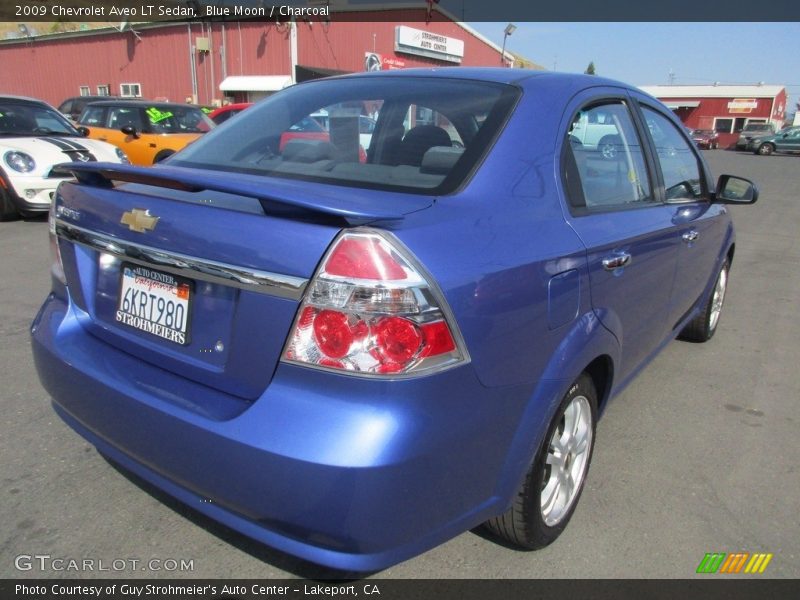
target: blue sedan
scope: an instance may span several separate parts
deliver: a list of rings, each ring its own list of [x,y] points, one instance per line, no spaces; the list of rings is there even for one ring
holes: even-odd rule
[[[107,163],[70,163],[75,180],[61,183],[51,210],[52,290],[31,327],[35,366],[59,416],[105,456],[206,515],[258,541],[310,561],[345,570],[377,570],[402,561],[480,524],[504,541],[525,548],[542,547],[556,540],[574,513],[590,464],[598,419],[610,401],[675,337],[703,343],[718,327],[736,242],[727,204],[753,204],[759,195],[753,182],[726,174],[715,182],[690,137],[666,107],[633,87],[596,77],[502,69],[457,68],[370,73],[309,82],[284,89],[152,169]],[[285,138],[304,118],[324,112],[329,118],[326,136]],[[368,149],[360,152],[359,122],[364,115],[376,119]]]

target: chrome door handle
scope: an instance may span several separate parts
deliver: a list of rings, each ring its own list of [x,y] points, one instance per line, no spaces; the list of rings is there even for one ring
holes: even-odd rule
[[[683,241],[689,243],[693,242],[698,239],[699,235],[699,233],[698,232],[694,230],[690,230],[682,235],[682,237]]]
[[[631,261],[632,256],[628,253],[622,253],[603,259],[602,263],[605,270],[610,271],[627,266]]]

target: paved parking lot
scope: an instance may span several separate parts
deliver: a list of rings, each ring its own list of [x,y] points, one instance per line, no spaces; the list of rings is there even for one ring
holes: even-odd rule
[[[800,156],[763,157],[719,150],[705,153],[715,174],[734,173],[756,180],[762,191],[757,205],[733,209],[739,235],[725,310],[716,336],[709,344],[672,343],[610,407],[599,426],[596,452],[582,499],[567,532],[552,546],[536,553],[510,550],[472,532],[373,577],[430,578],[664,578],[691,577],[706,552],[773,552],[766,576],[800,578],[800,474],[796,462],[800,452],[798,401],[800,397],[800,320],[796,310],[800,289]],[[0,577],[180,576],[261,578],[327,575],[317,568],[257,545],[213,523],[119,473],[56,417],[33,369],[27,327],[49,289],[47,224],[41,221],[0,223],[0,404],[5,414],[0,437],[0,523]],[[102,560],[106,568],[125,565],[121,571],[41,571],[36,561],[28,572],[15,569],[15,556],[46,555],[57,558]],[[170,571],[171,561],[193,561],[193,571]],[[141,566],[153,558],[160,561],[144,571]],[[131,559],[141,562],[131,571]]]

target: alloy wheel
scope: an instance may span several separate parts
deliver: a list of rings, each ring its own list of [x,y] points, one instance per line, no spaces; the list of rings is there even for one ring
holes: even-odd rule
[[[588,462],[593,433],[592,414],[588,399],[583,395],[574,397],[565,410],[550,440],[545,463],[541,494],[541,513],[545,524],[551,527],[556,525],[567,515],[579,492],[588,467]]]
[[[727,269],[723,268],[720,272],[717,282],[714,289],[709,317],[709,328],[712,332],[716,328],[721,312],[724,300],[727,284]]]

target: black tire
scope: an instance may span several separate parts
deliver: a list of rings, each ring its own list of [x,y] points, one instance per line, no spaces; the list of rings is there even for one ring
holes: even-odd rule
[[[503,514],[487,521],[484,527],[503,541],[524,549],[536,549],[549,545],[564,531],[578,503],[590,464],[594,445],[597,416],[597,393],[591,378],[585,372],[574,383],[564,397],[548,429],[545,437],[526,475],[510,509]],[[590,424],[582,423],[582,430],[589,436],[585,444],[585,451],[580,453],[583,464],[577,465],[578,459],[568,451],[564,464],[580,471],[579,478],[572,494],[555,521],[550,524],[545,519],[553,520],[553,512],[545,517],[545,510],[542,506],[542,497],[556,475],[552,473],[553,466],[548,463],[548,457],[556,458],[554,442],[557,436],[562,439],[565,434],[566,412],[569,407],[572,415],[575,404],[580,405],[581,414],[592,420]]]
[[[679,339],[692,342],[701,343],[708,341],[713,337],[718,325],[724,302],[725,293],[727,289],[729,270],[729,264],[726,259],[717,275],[715,285],[702,312],[689,322],[679,335]]]
[[[20,216],[18,211],[12,200],[9,191],[3,187],[0,187],[0,222],[17,220]],[[5,180],[1,183],[5,184]]]
[[[175,153],[174,151],[170,150],[161,150],[154,158],[153,164],[156,164],[164,160]]]
[[[757,149],[756,153],[763,156],[767,156],[772,154],[775,149],[772,144],[768,143],[764,143]]]

